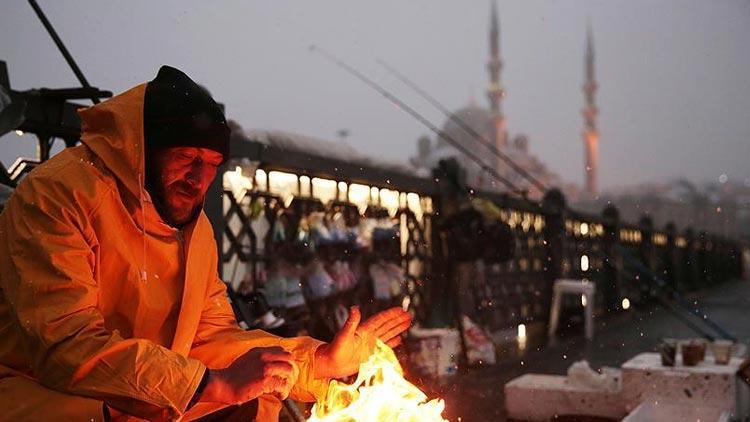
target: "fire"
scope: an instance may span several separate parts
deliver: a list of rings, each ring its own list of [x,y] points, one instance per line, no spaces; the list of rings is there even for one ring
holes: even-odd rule
[[[361,364],[357,379],[349,385],[334,380],[330,382],[325,399],[315,404],[312,410],[312,415],[308,422],[382,422],[387,421],[410,422],[448,422],[440,415],[444,409],[444,402],[439,399],[428,400],[426,395],[403,377],[403,372],[392,350],[378,339],[375,352],[365,363]]]

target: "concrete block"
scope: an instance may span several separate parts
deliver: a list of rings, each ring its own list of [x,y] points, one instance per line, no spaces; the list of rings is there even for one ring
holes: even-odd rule
[[[642,353],[631,359],[622,366],[622,396],[626,411],[632,411],[642,403],[654,403],[665,402],[688,408],[716,408],[730,411],[733,417],[748,416],[747,401],[748,389],[735,375],[742,360],[736,357],[732,358],[728,365],[717,365],[708,359],[695,366],[688,367],[682,366],[681,357],[678,353],[676,367],[665,367],[661,365],[660,356],[656,353]]]
[[[730,422],[729,411],[714,407],[688,407],[662,401],[658,402],[645,402],[636,407],[622,422],[681,422],[690,421],[713,422]]]
[[[538,421],[549,420],[558,415],[581,415],[605,417],[617,419],[621,419],[627,414],[620,398],[620,391],[604,391],[582,386],[570,384],[565,376],[534,374],[526,374],[512,380],[504,385],[507,416],[511,419]]]

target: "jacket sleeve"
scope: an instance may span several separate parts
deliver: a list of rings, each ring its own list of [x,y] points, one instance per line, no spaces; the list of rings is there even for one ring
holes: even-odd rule
[[[2,220],[6,233],[0,237],[5,242],[11,257],[12,267],[4,270],[1,285],[11,308],[11,312],[28,339],[34,375],[47,387],[65,393],[96,398],[125,413],[152,419],[175,419],[184,412],[205,371],[205,367],[199,360],[187,358],[147,340],[122,338],[117,331],[110,332],[105,327],[103,317],[97,308],[99,289],[96,279],[98,243],[87,220],[93,210],[72,192],[47,179],[35,180],[33,173],[22,184],[9,202]]]
[[[260,330],[244,330],[238,326],[235,316],[227,297],[225,283],[216,276],[207,289],[207,296],[201,319],[190,356],[201,360],[209,368],[223,368],[229,366],[233,361],[252,348],[279,346],[291,353],[300,371],[298,380],[290,394],[293,399],[310,402],[325,396],[329,379],[314,379],[315,352],[318,346],[324,343],[309,337],[280,338]]]

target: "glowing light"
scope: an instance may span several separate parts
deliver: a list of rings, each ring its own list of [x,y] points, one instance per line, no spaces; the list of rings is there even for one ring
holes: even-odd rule
[[[312,179],[313,194],[312,196],[320,200],[324,204],[336,198],[336,194],[337,182],[333,180],[328,179],[316,178]]]
[[[587,305],[587,296],[585,295],[581,295],[581,305],[584,307],[588,306]]]
[[[431,422],[446,421],[441,415],[445,405],[441,399],[429,400],[423,392],[403,378],[403,372],[392,350],[378,339],[375,352],[360,368],[357,378],[352,384],[345,384],[336,380],[331,381],[325,398],[314,405],[308,422],[421,421]]]
[[[517,335],[518,347],[522,350],[526,348],[527,340],[527,335],[526,328],[525,324],[519,324],[517,327]]]
[[[375,204],[380,204],[379,199],[379,189],[376,187],[372,187],[370,191],[370,201]]]
[[[21,136],[25,135],[23,134],[25,133],[21,130],[15,130],[16,135]]]
[[[630,308],[630,302],[628,298],[623,298],[621,303],[622,309],[627,310]]]
[[[366,209],[369,203],[370,197],[370,187],[365,185],[357,184],[349,184],[348,197],[350,203],[356,204],[361,214]]]
[[[589,227],[587,223],[581,223],[580,228],[581,235],[587,235],[589,231]]]
[[[521,213],[517,211],[511,211],[510,216],[510,223],[511,227],[514,227],[520,224],[521,220]]]
[[[411,303],[411,298],[408,296],[404,296],[401,306],[404,311],[408,311],[409,307]]]
[[[522,339],[526,339],[527,334],[526,333],[526,328],[525,324],[519,324],[517,328],[517,335],[519,339],[524,338]]]
[[[654,244],[661,246],[666,245],[668,239],[666,235],[661,233],[654,233],[652,237],[652,240]]]
[[[258,169],[255,173],[254,180],[256,187],[259,191],[267,191],[267,173],[262,169]]]
[[[587,255],[582,255],[580,259],[580,267],[583,272],[588,271],[589,267],[589,259]]]
[[[344,182],[338,182],[339,197],[336,199],[342,201],[347,201],[347,190],[348,188],[346,183]]]
[[[421,198],[420,196],[421,206],[424,213],[432,213],[433,209],[432,198],[428,196],[422,196]]]
[[[311,191],[310,193],[311,185],[311,180],[309,176],[303,175],[301,175],[299,181],[300,179],[300,189],[301,187],[299,194],[301,196],[307,197],[311,196]]]
[[[523,213],[522,216],[521,225],[524,232],[528,232],[532,225],[533,220],[532,219],[532,215],[529,213]]]
[[[380,189],[379,193],[381,206],[385,207],[389,212],[391,216],[395,215],[399,208],[400,203],[399,192],[393,190],[385,189]]]
[[[544,227],[545,223],[544,217],[541,215],[537,215],[535,223],[536,229],[536,231],[541,233]]]
[[[236,166],[235,170],[225,172],[223,176],[223,185],[225,189],[229,189],[232,193],[236,202],[242,201],[247,191],[252,190],[252,180],[249,178],[243,175],[241,166]]]
[[[418,221],[422,221],[423,211],[422,206],[419,195],[415,193],[408,193],[406,196],[406,200],[408,208],[414,213]]]
[[[270,171],[268,174],[269,185],[268,192],[278,195],[288,204],[294,196],[299,194],[298,177],[296,174],[288,173],[277,171]]]

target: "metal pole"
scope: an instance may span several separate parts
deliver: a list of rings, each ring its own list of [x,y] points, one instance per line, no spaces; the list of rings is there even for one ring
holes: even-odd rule
[[[27,0],[39,18],[61,53],[83,87],[87,88],[91,87],[80,69],[51,24],[42,10],[35,0]],[[94,104],[98,104],[101,101],[95,97],[90,98]]]

